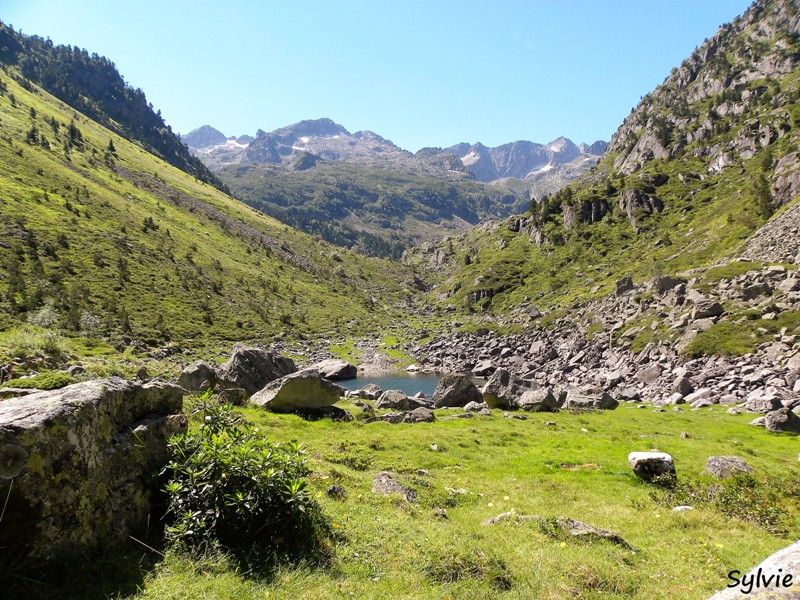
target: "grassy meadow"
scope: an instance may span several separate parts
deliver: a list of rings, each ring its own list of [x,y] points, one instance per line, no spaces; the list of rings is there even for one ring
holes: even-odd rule
[[[704,598],[727,584],[730,570],[747,570],[768,555],[798,538],[800,526],[796,523],[799,437],[773,434],[747,424],[754,415],[729,415],[719,408],[658,413],[626,404],[615,411],[596,413],[527,414],[527,420],[505,418],[496,409],[490,417],[444,420],[460,411],[438,410],[436,423],[391,425],[387,423],[308,421],[292,415],[276,415],[254,408],[241,409],[246,419],[273,441],[299,440],[305,445],[313,472],[310,484],[331,524],[330,557],[322,566],[287,564],[269,573],[242,573],[221,554],[192,559],[170,551],[144,577],[137,597],[160,600],[184,598],[611,598]],[[709,455],[738,455],[755,469],[755,484],[724,504],[696,501],[694,511],[673,512],[670,503],[679,501],[665,490],[638,480],[627,465],[627,453],[657,449],[673,455],[679,479],[707,491],[713,480],[701,474]],[[553,531],[547,518],[564,516],[619,533],[632,548],[605,541],[580,541]],[[372,477],[381,470],[393,470],[400,482],[418,491],[416,504],[397,495],[383,497],[371,492]],[[482,526],[483,520],[508,511],[544,519]],[[330,499],[325,492],[332,483],[344,487],[345,499]],[[359,410],[345,401],[341,405],[356,414]]]

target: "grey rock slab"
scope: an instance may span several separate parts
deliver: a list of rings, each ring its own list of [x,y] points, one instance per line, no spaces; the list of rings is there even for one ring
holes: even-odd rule
[[[299,410],[318,409],[335,404],[346,393],[343,388],[325,379],[314,369],[306,369],[283,377],[270,383],[250,398],[250,403],[264,408],[273,412],[285,413]]]
[[[341,359],[326,359],[316,363],[310,367],[317,370],[323,378],[333,381],[341,381],[355,379],[357,376],[357,368],[356,366]]]
[[[753,473],[753,469],[742,459],[736,456],[712,456],[708,458],[703,473],[707,474],[719,479],[731,477],[741,473]]]
[[[435,408],[452,407],[462,407],[471,402],[483,402],[483,397],[467,374],[459,373],[445,374],[440,380],[433,394],[432,399]]]

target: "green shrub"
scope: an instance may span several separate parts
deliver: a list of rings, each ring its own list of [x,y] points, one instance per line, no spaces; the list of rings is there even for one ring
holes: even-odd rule
[[[651,492],[651,497],[656,503],[672,507],[682,505],[707,506],[731,518],[735,518],[752,523],[776,534],[784,534],[790,531],[793,523],[793,515],[798,509],[800,493],[800,480],[797,476],[773,477],[760,481],[750,474],[743,474],[726,480],[707,482],[685,481],[673,481],[671,485]]]
[[[36,389],[47,390],[58,389],[70,384],[75,383],[75,379],[66,373],[56,372],[50,372],[23,379],[13,379],[6,386],[11,387],[25,389]]]
[[[305,477],[310,474],[304,451],[296,442],[276,443],[268,441],[254,427],[241,423],[241,418],[229,405],[212,403],[208,393],[196,404],[195,411],[201,413],[203,424],[197,429],[172,439],[169,446],[172,458],[161,474],[167,477],[168,508],[167,514],[172,523],[167,527],[167,540],[184,549],[203,550],[218,547],[249,553],[263,553],[270,556],[303,554],[320,549],[329,527],[319,507],[308,492]]]

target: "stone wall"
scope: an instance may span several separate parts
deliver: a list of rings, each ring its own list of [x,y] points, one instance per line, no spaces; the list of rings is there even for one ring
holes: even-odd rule
[[[100,544],[111,544],[130,535],[142,535],[150,520],[158,471],[167,459],[167,441],[172,435],[186,431],[187,423],[182,410],[182,390],[178,386],[156,381],[145,383],[110,378],[71,385],[59,390],[41,392],[0,402],[0,507],[5,506],[0,527],[0,552],[35,560],[50,560],[91,549]]]

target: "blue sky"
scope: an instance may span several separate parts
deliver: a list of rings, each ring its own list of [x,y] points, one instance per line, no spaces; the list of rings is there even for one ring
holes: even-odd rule
[[[467,0],[271,1],[139,0],[135,3],[88,0],[2,0],[0,19],[25,33],[51,38],[55,43],[75,45],[112,59],[128,83],[141,88],[175,131],[184,132],[208,123],[229,135],[254,134],[258,128],[268,131],[305,119],[330,117],[352,132],[370,129],[408,150],[476,141],[492,146],[520,139],[544,143],[563,135],[576,142],[609,139],[633,106],[721,25],[745,11],[750,2],[742,0],[577,0],[479,1]]]

